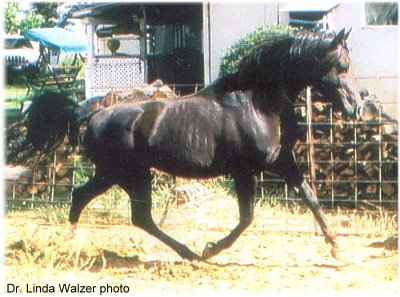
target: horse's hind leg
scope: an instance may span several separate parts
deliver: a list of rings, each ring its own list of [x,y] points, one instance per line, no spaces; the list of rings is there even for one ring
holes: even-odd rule
[[[234,177],[235,185],[236,190],[238,198],[240,219],[239,220],[239,224],[233,229],[229,235],[215,243],[208,243],[203,251],[202,256],[204,260],[208,259],[217,254],[224,249],[231,247],[232,245],[242,233],[251,223],[253,219],[254,213],[254,203],[255,179],[253,175],[249,174],[247,175],[242,175],[238,177]]]
[[[137,170],[135,175],[125,175],[130,179],[117,183],[129,194],[131,205],[131,218],[133,225],[140,228],[161,241],[170,247],[184,259],[193,260],[200,260],[201,258],[193,252],[186,246],[180,243],[166,234],[158,228],[153,219],[151,213],[152,202],[151,197],[151,174],[149,169],[146,169],[139,174]]]
[[[107,191],[113,184],[104,176],[99,174],[94,174],[96,175],[86,183],[75,188],[72,193],[72,203],[69,214],[69,221],[71,225],[71,231],[73,232],[75,229],[81,213],[84,208],[91,200]]]

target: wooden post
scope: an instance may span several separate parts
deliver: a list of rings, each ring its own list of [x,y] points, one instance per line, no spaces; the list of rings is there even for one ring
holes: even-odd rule
[[[306,116],[307,126],[308,141],[309,145],[308,155],[310,167],[310,181],[311,187],[316,196],[316,193],[317,195],[315,180],[316,180],[315,172],[314,145],[314,139],[312,129],[312,103],[311,88],[308,86],[306,90],[307,110]],[[314,220],[314,232],[316,236],[318,233],[318,226],[316,220]]]
[[[309,148],[308,152],[309,156],[310,170],[310,181],[312,189],[316,194],[315,174],[315,170],[314,149],[314,140],[312,130],[312,105],[311,92],[311,88],[307,87],[306,93],[307,101],[307,111],[306,115],[307,119],[306,118],[307,124],[307,129]]]
[[[140,21],[140,29],[141,33],[140,40],[140,49],[141,59],[143,60],[144,70],[143,68],[144,78],[144,82],[148,84],[148,71],[147,50],[147,32],[146,11],[145,6],[142,6],[143,17]]]

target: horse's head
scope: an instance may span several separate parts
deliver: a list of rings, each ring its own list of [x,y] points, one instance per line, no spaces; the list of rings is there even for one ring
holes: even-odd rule
[[[357,106],[361,104],[361,98],[358,91],[355,80],[351,72],[351,64],[349,55],[349,51],[347,47],[346,42],[350,32],[346,33],[344,28],[339,33],[334,36],[324,49],[321,56],[319,56],[317,60],[318,68],[315,72],[313,85],[323,96],[325,100],[332,102],[333,106],[342,110],[344,117],[354,117],[358,114],[356,112]]]

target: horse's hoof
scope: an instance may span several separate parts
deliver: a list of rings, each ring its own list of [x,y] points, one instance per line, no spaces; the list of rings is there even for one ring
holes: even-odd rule
[[[210,258],[216,254],[216,253],[215,249],[217,245],[216,244],[212,242],[208,242],[205,247],[202,254],[202,259],[205,260],[209,259]]]
[[[75,224],[71,224],[69,230],[67,237],[67,240],[74,238],[75,235],[75,231],[77,227],[77,223],[73,223]]]
[[[197,255],[193,253],[190,254],[190,255],[183,257],[186,259],[190,261],[199,261],[203,260],[202,258]]]
[[[348,264],[348,262],[345,256],[345,250],[341,248],[336,247],[332,247],[331,252],[332,257],[338,261],[344,264]]]

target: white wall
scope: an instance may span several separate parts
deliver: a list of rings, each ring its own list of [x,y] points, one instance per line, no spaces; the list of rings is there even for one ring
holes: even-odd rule
[[[398,109],[398,60],[399,56],[398,47],[398,26],[366,26],[364,21],[365,17],[364,7],[366,3],[360,2],[343,2],[333,12],[335,25],[334,30],[340,30],[341,28],[352,29],[348,42],[349,47],[351,52],[351,56],[354,72],[359,88],[365,87],[370,93],[375,94],[382,103],[385,111],[397,117]]]
[[[204,4],[203,10],[204,16],[204,36],[205,40],[204,44],[205,62],[205,83],[207,84],[216,79],[218,76],[220,60],[224,51],[229,47],[237,40],[244,35],[265,24],[273,23],[277,23],[277,2],[264,2],[213,2]]]
[[[377,95],[378,99],[384,103],[384,110],[397,117],[398,85],[398,26],[364,26],[364,8],[365,2],[359,1],[357,2],[342,2],[333,10],[330,18],[333,24],[331,29],[338,30],[344,28],[348,29],[352,28],[352,32],[348,41],[355,75],[359,88],[365,87],[371,93]],[[204,18],[203,26],[204,38],[205,70],[205,83],[207,84],[218,77],[220,59],[224,51],[238,39],[247,33],[262,25],[277,23],[279,7],[289,2],[272,2],[268,1],[251,3],[244,2],[220,2],[205,4],[203,8]],[[279,13],[279,23],[288,24],[288,13]]]

